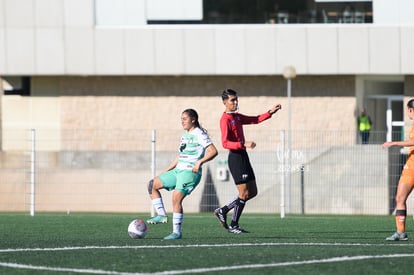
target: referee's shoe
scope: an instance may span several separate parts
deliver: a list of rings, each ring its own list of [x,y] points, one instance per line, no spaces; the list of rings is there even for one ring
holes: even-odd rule
[[[249,233],[249,231],[245,230],[238,225],[234,225],[236,226],[229,226],[228,228],[228,232],[231,233],[238,234],[245,233]]]
[[[214,215],[218,218],[221,225],[223,227],[226,229],[229,229],[229,227],[226,220],[227,220],[227,218],[226,214],[223,213],[221,208],[217,208],[214,212]]]

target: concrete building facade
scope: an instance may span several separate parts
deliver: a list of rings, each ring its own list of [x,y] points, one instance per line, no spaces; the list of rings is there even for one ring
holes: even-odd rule
[[[190,107],[197,109],[204,127],[214,132],[218,130],[218,122],[223,108],[219,94],[224,88],[239,90],[241,111],[252,115],[267,110],[273,103],[289,106],[283,72],[287,66],[294,66],[297,74],[292,83],[291,113],[293,130],[356,131],[356,115],[359,107],[366,107],[369,114],[375,117],[373,131],[388,133],[398,132],[410,125],[404,116],[404,101],[414,95],[414,23],[406,11],[414,10],[412,1],[393,1],[373,0],[374,24],[308,24],[170,25],[149,25],[147,20],[163,18],[167,1],[41,0],[0,0],[0,76],[4,81],[0,82],[0,146],[4,153],[24,149],[24,141],[16,143],[14,132],[35,129],[53,136],[53,142],[44,143],[40,149],[44,151],[57,152],[69,149],[63,138],[65,132],[80,129],[180,129],[179,116],[182,110]],[[201,1],[183,1],[171,9],[171,13],[182,18],[198,18]],[[268,127],[275,130],[287,129],[287,112],[281,112],[276,120],[269,120]],[[92,142],[86,150],[97,150]],[[383,142],[387,136],[373,141],[377,143]],[[166,150],[174,144],[164,144]],[[147,147],[134,149],[146,151]]]
[[[18,88],[21,84],[21,77],[29,77],[30,97],[1,96],[2,130],[18,127],[67,127],[60,122],[65,121],[67,113],[60,113],[65,104],[64,96],[77,97],[82,101],[86,95],[103,99],[107,97],[117,97],[120,102],[117,106],[123,106],[122,96],[135,96],[145,102],[137,102],[137,106],[148,105],[145,96],[156,95],[153,109],[176,96],[174,103],[187,100],[186,96],[199,96],[211,101],[214,109],[220,109],[219,95],[221,90],[231,87],[240,91],[241,96],[246,96],[245,106],[254,105],[256,95],[268,97],[269,102],[283,101],[286,94],[286,83],[281,74],[286,66],[296,67],[297,77],[293,83],[293,97],[305,102],[321,97],[327,99],[341,97],[348,97],[346,108],[352,111],[343,116],[349,120],[340,121],[341,128],[350,129],[355,126],[355,110],[361,106],[367,107],[372,116],[383,117],[374,127],[376,131],[386,131],[389,126],[385,117],[388,96],[398,96],[400,102],[412,94],[414,63],[414,29],[411,25],[393,21],[385,16],[379,18],[387,24],[318,24],[282,25],[278,24],[248,25],[148,25],[142,20],[124,25],[98,20],[105,10],[105,1],[81,0],[68,1],[62,0],[1,0],[0,8],[0,75]],[[31,105],[33,110],[39,109],[48,110],[44,115],[33,116],[27,107],[20,120],[13,112],[14,104]],[[334,113],[316,113],[310,108],[302,110],[306,115],[299,115],[301,119],[318,120],[328,117],[335,117]],[[153,17],[157,8],[143,0],[135,2],[134,10],[144,10]],[[379,14],[388,7],[383,1],[375,1],[374,12]],[[169,103],[167,113],[176,114],[182,109]],[[414,8],[406,1],[399,1],[399,7]],[[336,125],[327,125],[318,123],[322,129],[332,129]],[[211,122],[206,120],[208,127],[216,127],[214,115]],[[394,111],[400,114],[404,111],[401,103]],[[247,112],[269,107],[253,106]],[[142,109],[139,117],[152,113]],[[302,124],[295,120],[293,124],[302,129]],[[42,107],[51,104],[56,107],[51,109]],[[81,123],[70,127],[86,127]],[[115,108],[111,117],[117,117]],[[152,127],[150,122],[143,127]],[[169,126],[173,121],[164,121]],[[104,125],[110,129],[115,125]],[[132,110],[140,108],[128,106]],[[134,1],[121,1],[127,4]]]

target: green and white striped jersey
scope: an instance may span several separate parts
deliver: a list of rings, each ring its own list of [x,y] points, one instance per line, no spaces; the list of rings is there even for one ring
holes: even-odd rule
[[[212,142],[208,135],[201,129],[197,127],[190,132],[186,132],[181,136],[179,148],[180,154],[178,162],[176,168],[182,170],[191,170],[194,166],[196,162],[204,156],[206,147],[213,143]]]

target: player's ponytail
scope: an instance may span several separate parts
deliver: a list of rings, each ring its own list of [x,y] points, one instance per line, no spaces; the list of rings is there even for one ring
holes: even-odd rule
[[[202,130],[206,133],[207,133],[207,130],[203,128],[200,124],[199,120],[198,119],[198,113],[193,109],[187,109],[182,112],[185,113],[193,120],[194,120],[194,125]]]

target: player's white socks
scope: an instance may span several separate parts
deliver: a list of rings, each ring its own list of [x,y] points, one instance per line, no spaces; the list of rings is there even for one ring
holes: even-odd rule
[[[183,213],[173,213],[173,232],[179,234],[181,233],[181,229],[183,220]]]
[[[157,198],[152,200],[152,204],[158,215],[163,216],[167,216],[162,199],[163,198]]]

